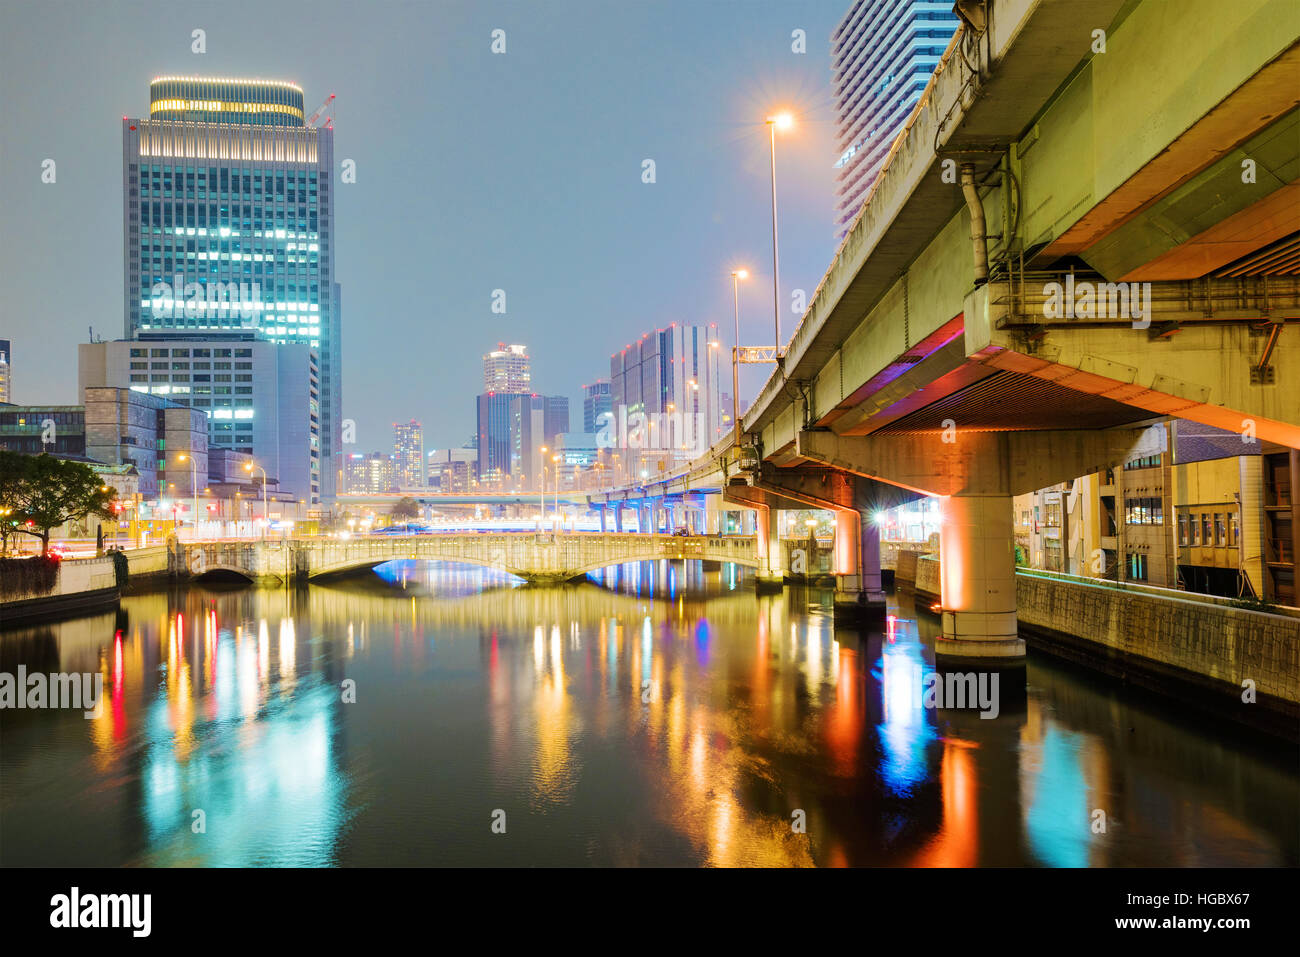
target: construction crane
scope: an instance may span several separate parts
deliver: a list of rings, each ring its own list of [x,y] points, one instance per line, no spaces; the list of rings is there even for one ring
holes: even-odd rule
[[[325,115],[325,125],[332,128],[332,114],[326,115],[330,110],[337,96],[332,93],[308,119],[305,124],[309,127],[315,127],[322,116]]]

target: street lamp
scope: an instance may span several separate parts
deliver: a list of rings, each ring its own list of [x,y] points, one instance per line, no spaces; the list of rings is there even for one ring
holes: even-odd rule
[[[736,428],[736,443],[739,444],[740,432],[738,384],[739,346],[738,280],[749,278],[749,272],[744,268],[732,271],[731,275],[733,280],[733,295],[735,314],[735,327],[733,347],[733,422]]]
[[[776,188],[775,147],[775,134],[777,129],[788,130],[793,126],[793,117],[787,111],[766,119],[770,134],[772,206],[773,258],[773,270],[776,348],[776,359],[780,361],[781,351],[779,275]]]
[[[244,465],[244,469],[251,474],[255,467],[262,472],[262,485],[264,510],[263,517],[264,523],[263,534],[264,538],[266,527],[269,522],[269,511],[267,505],[267,475],[264,467],[249,462]]]
[[[198,518],[197,505],[197,491],[196,464],[192,457],[187,456],[184,452],[178,455],[178,461],[189,461],[192,480],[192,520],[194,523],[193,535],[197,536],[197,522]]]
[[[554,454],[551,458],[554,467],[553,469],[555,481],[555,509],[557,530],[560,523],[560,514],[558,508],[559,476],[559,467],[558,463],[560,458],[559,454]]]

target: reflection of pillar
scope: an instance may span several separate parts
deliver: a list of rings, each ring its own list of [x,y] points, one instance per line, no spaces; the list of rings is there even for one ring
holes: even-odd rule
[[[781,543],[779,537],[779,527],[780,509],[759,504],[754,510],[754,518],[756,529],[756,545],[758,565],[757,583],[760,590],[781,588],[783,580],[783,564],[781,556]]]
[[[936,640],[936,655],[964,658],[1023,658],[1026,647],[1017,630],[1013,515],[1012,498],[1008,495],[982,496],[952,496],[943,500],[943,522],[940,533],[940,564],[943,635]]]

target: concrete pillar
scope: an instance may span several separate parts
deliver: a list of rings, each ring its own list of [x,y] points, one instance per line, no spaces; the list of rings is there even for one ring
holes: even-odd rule
[[[834,604],[836,616],[850,617],[854,615],[883,612],[887,598],[882,585],[879,529],[873,519],[872,509],[865,505],[857,510],[840,510],[835,512],[836,523],[834,564],[836,576]]]
[[[942,637],[936,639],[935,655],[949,658],[1018,659],[1023,662],[1026,647],[1017,630],[1013,510],[1011,495],[952,496],[943,500],[943,523],[940,534]]]
[[[602,533],[607,532],[607,511],[605,507],[601,507],[597,509],[600,521],[600,529]]]
[[[756,529],[756,544],[758,564],[757,585],[759,591],[778,590],[782,587],[784,573],[779,534],[779,524],[780,510],[774,507],[758,506],[754,509],[754,518]]]
[[[704,510],[704,534],[715,535],[720,533],[723,527],[724,514],[720,508],[721,500],[720,496],[712,495],[705,497]]]
[[[623,509],[621,503],[616,503],[613,507],[613,516],[615,531],[619,533],[623,533]]]

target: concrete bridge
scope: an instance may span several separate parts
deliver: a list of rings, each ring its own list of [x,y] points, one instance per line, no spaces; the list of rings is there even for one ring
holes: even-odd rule
[[[685,536],[636,534],[508,532],[477,534],[443,534],[345,539],[315,538],[257,541],[182,542],[172,538],[166,547],[166,575],[173,580],[187,580],[211,574],[231,573],[252,581],[303,580],[367,569],[395,560],[431,560],[469,564],[504,571],[531,582],[550,583],[573,580],[600,568],[630,563],[665,560],[697,560],[714,564],[731,563],[757,569],[760,563],[756,536],[714,535]],[[785,581],[805,581],[834,575],[833,546],[801,539],[781,540]],[[884,569],[894,570],[900,552],[923,554],[933,550],[918,542],[889,542],[882,545],[880,563]]]
[[[169,542],[168,573],[173,580],[185,580],[215,573],[232,573],[251,580],[302,580],[374,567],[393,560],[416,559],[465,563],[504,571],[534,583],[554,583],[580,578],[589,571],[626,563],[663,560],[698,560],[758,567],[755,538],[743,536],[681,536],[628,534],[519,532],[515,533],[451,534],[343,539],[311,538],[259,541]]]
[[[973,0],[960,5],[963,22],[767,382],[738,427],[739,436],[678,473],[590,498],[617,520],[625,510],[687,505],[705,489],[753,513],[761,578],[780,578],[786,566],[777,542],[780,509],[821,508],[836,512],[838,604],[878,608],[883,597],[874,509],[923,495],[942,500],[940,657],[1024,660],[1017,628],[1012,497],[1164,451],[1164,431],[1148,428],[1171,415],[1238,433],[1252,440],[1300,448],[1300,390],[1286,387],[1300,369],[1300,150],[1300,7],[1290,0],[1076,0]]]

